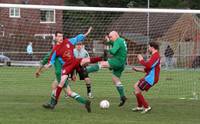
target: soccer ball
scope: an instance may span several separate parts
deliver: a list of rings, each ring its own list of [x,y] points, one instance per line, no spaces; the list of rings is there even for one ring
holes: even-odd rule
[[[104,109],[108,109],[110,105],[109,101],[107,100],[102,100],[100,103],[100,108]]]

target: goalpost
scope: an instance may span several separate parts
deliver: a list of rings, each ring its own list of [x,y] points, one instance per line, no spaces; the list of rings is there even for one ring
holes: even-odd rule
[[[152,92],[157,92],[159,97],[165,95],[170,98],[191,98],[198,99],[199,89],[200,88],[198,75],[199,71],[200,63],[200,20],[199,18],[200,10],[187,10],[165,9],[154,9],[132,8],[115,8],[83,7],[61,6],[33,5],[9,4],[0,4],[0,54],[7,57],[11,60],[11,66],[38,66],[40,59],[41,61],[42,56],[50,50],[54,41],[54,33],[56,30],[60,30],[64,32],[66,37],[70,38],[79,33],[84,33],[90,25],[94,28],[91,33],[87,38],[84,44],[86,49],[88,50],[91,56],[99,55],[103,55],[104,47],[103,43],[104,41],[104,36],[110,31],[115,30],[119,32],[120,36],[126,39],[128,48],[127,66],[138,65],[136,55],[140,53],[146,58],[148,58],[147,47],[148,42],[155,41],[160,42],[160,51],[162,58],[161,63],[162,67],[160,83]],[[29,42],[32,42],[33,51],[32,55],[27,54],[26,49]],[[171,54],[169,51],[164,54],[168,45],[171,49]],[[128,79],[127,82],[131,82]]]

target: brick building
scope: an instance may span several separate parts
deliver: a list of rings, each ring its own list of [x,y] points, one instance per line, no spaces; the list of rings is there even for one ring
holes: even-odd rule
[[[43,34],[44,36],[50,34],[51,34],[57,30],[62,30],[62,11],[49,9],[33,9],[13,8],[1,8],[0,11],[0,19],[1,35],[7,36],[18,35],[33,35],[38,36]],[[64,5],[64,0],[15,0],[0,0],[0,3],[18,4],[22,4],[47,5]]]
[[[0,8],[0,53],[3,54],[7,56],[13,60],[30,60],[26,55],[26,47],[29,42],[33,42],[33,50],[35,58],[35,60],[40,60],[44,53],[41,52],[46,52],[51,48],[51,44],[55,31],[58,30],[62,31],[63,29],[63,12],[59,10],[47,9],[35,9],[13,8]],[[31,5],[52,5],[63,6],[64,4],[64,0],[10,0],[0,0],[0,3],[18,4]]]

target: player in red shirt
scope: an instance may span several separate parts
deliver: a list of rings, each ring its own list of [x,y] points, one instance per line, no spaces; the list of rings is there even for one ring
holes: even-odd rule
[[[62,89],[67,79],[69,74],[71,74],[74,70],[81,71],[81,66],[82,66],[88,63],[94,63],[102,60],[102,59],[98,57],[92,58],[75,59],[73,51],[74,49],[74,45],[78,43],[78,42],[82,42],[84,40],[78,40],[64,39],[63,41],[63,33],[61,32],[56,32],[56,37],[57,43],[54,47],[49,58],[48,64],[45,65],[45,68],[49,68],[50,66],[54,64],[56,56],[57,57],[59,57],[59,59],[63,64],[62,69],[62,73],[61,80],[59,84],[53,94],[55,101],[56,101],[54,105],[47,106],[44,108],[50,108],[50,109],[54,108],[57,103],[58,100]],[[85,104],[85,106],[88,112],[91,112],[90,103],[90,101],[83,98],[81,98],[81,103]],[[68,96],[75,98],[75,99],[80,97],[81,96],[76,93],[71,91],[69,84],[68,87]],[[80,38],[83,37],[87,36],[89,32],[90,32],[92,28],[90,27],[87,33],[82,36],[80,34]]]
[[[151,54],[152,54],[149,60],[145,61],[143,57],[139,54],[137,57],[139,61],[140,64],[144,66],[144,68],[135,67],[131,68],[136,71],[143,72],[147,73],[146,74],[145,77],[139,80],[134,86],[135,92],[134,91],[137,101],[137,107],[136,107],[131,110],[136,111],[142,111],[142,113],[145,113],[151,110],[151,108],[148,103],[145,99],[143,95],[142,94],[143,91],[147,91],[158,82],[159,78],[160,70],[160,58],[161,60],[159,53],[159,47],[158,43],[154,42],[150,42],[148,46],[148,49]]]

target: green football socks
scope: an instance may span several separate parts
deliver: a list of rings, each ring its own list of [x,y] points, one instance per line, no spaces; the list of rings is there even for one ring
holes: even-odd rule
[[[82,97],[78,94],[74,92],[71,94],[71,97],[77,101],[78,102],[82,104],[86,104],[87,100],[86,99]]]
[[[116,86],[118,92],[120,96],[121,97],[125,96],[125,94],[124,89],[122,84]]]

